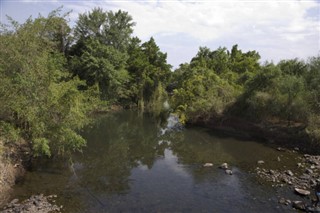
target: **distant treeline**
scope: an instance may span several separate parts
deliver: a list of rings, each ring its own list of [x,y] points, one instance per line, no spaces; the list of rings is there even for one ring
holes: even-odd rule
[[[277,64],[269,63],[259,64],[260,55],[255,51],[243,52],[235,45],[230,52],[225,48],[218,48],[215,52],[203,46],[189,64],[181,64],[179,68],[172,72],[165,53],[161,52],[154,39],[142,43],[140,39],[133,36],[133,28],[135,24],[129,14],[123,11],[104,11],[98,7],[89,12],[80,14],[74,29],[68,25],[68,13],[62,15],[60,7],[46,17],[30,18],[21,25],[9,17],[9,25],[1,24],[0,39],[0,138],[7,143],[14,141],[21,137],[30,142],[35,154],[40,155],[62,154],[81,149],[85,145],[85,141],[77,132],[90,121],[90,112],[114,105],[118,105],[124,108],[136,108],[140,110],[160,113],[165,100],[169,100],[173,111],[179,115],[182,122],[186,122],[229,113],[240,115],[246,119],[258,119],[262,120],[275,119],[286,121],[290,125],[297,122],[305,124],[308,132],[316,138],[320,138],[320,61],[319,56],[310,59],[306,62],[297,59],[282,61]]]

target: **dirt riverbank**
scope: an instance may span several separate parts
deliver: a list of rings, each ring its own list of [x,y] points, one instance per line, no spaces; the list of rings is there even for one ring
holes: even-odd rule
[[[262,142],[273,147],[284,147],[290,149],[299,149],[299,153],[308,154],[320,155],[320,143],[313,142],[306,132],[304,125],[300,124],[293,124],[289,126],[283,123],[270,123],[272,122],[258,123],[250,122],[238,117],[227,116],[223,117],[214,118],[206,119],[199,119],[187,125],[192,125],[205,127],[222,134],[231,135],[235,137],[244,139],[261,141]]]
[[[29,169],[31,165],[32,154],[31,151],[30,146],[27,142],[23,140],[18,140],[20,141],[7,143],[5,144],[1,141],[0,169],[0,213],[15,212],[25,212],[40,213],[55,212],[59,212],[61,208],[54,204],[56,195],[51,195],[47,196],[43,195],[34,195],[27,199],[23,201],[19,201],[18,199],[11,199],[12,187],[17,183],[22,180],[27,169]]]
[[[0,206],[2,206],[6,203],[9,202],[10,196],[9,197],[13,185],[20,181],[23,177],[26,170],[30,165],[31,153],[29,146],[24,140],[20,140],[16,142],[5,143],[2,140],[1,143],[0,166]]]

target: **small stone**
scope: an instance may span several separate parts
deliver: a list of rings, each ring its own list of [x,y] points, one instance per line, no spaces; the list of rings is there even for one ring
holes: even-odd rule
[[[291,204],[291,200],[287,199],[285,203],[285,205],[287,205]]]
[[[20,207],[20,205],[21,204],[18,203],[14,204],[14,207]]]
[[[20,199],[13,199],[10,203],[10,204],[14,204],[20,201],[18,200]]]
[[[305,173],[310,174],[312,174],[314,172],[310,169],[306,169]]]
[[[292,207],[297,209],[302,210],[304,211],[306,208],[304,202],[300,201],[293,201],[292,203]]]
[[[231,175],[233,174],[232,170],[228,169],[226,169],[225,172],[226,174]]]
[[[37,200],[34,200],[33,203],[35,206],[39,206],[40,204],[41,203]]]
[[[310,185],[315,186],[317,183],[317,181],[313,179],[310,179]]]
[[[226,163],[224,163],[220,165],[220,168],[223,169],[228,169],[228,164]]]
[[[291,170],[287,170],[286,173],[286,174],[290,176],[294,176],[293,172]]]
[[[280,204],[285,204],[286,202],[285,198],[280,198],[279,201]]]
[[[319,212],[320,212],[320,207],[315,207],[307,206],[306,208],[306,212],[316,212],[314,213]]]
[[[279,156],[277,158],[278,163],[279,162],[281,161],[281,160]]]
[[[303,180],[309,180],[310,179],[310,175],[304,174],[299,177],[299,178]]]
[[[276,149],[279,151],[285,151],[283,148],[279,147]]]
[[[256,163],[260,164],[264,164],[265,162],[262,160],[260,160]]]
[[[297,194],[301,195],[306,196],[310,195],[310,191],[302,189],[296,188],[294,189]]]
[[[214,165],[211,163],[206,163],[202,166],[205,167],[212,167]]]
[[[299,151],[300,149],[297,147],[294,148],[295,151]]]
[[[297,167],[301,167],[303,165],[301,163],[297,163]]]

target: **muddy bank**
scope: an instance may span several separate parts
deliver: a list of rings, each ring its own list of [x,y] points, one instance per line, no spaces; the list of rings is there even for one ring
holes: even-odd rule
[[[275,147],[279,146],[284,147],[291,149],[298,148],[300,152],[305,153],[311,154],[318,155],[320,154],[320,143],[312,142],[311,138],[308,135],[305,130],[305,126],[301,124],[297,124],[289,126],[285,124],[263,123],[256,123],[248,121],[238,117],[227,116],[223,117],[218,117],[207,119],[199,119],[188,124],[189,125],[199,126],[208,128],[224,135],[232,135],[232,136],[244,139],[257,140],[268,144]]]
[[[1,140],[2,146],[2,152],[0,156],[0,207],[4,205],[5,203],[9,202],[10,196],[11,191],[13,186],[22,179],[25,173],[26,169],[28,169],[30,165],[31,159],[31,151],[29,145],[24,140],[20,140],[14,143],[12,142],[4,144]]]
[[[0,158],[0,213],[19,212],[41,213],[54,212],[60,212],[62,207],[54,204],[56,195],[45,196],[41,194],[42,195],[34,195],[30,197],[30,198],[20,202],[17,198],[10,201],[13,186],[24,178],[25,173],[27,169],[30,169],[31,165],[32,155],[31,151],[30,146],[27,142],[23,140],[18,140],[20,141],[2,144],[2,152]]]

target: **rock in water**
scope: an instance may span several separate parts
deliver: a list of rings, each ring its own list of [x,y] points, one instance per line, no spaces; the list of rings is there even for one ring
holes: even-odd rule
[[[301,195],[306,196],[310,195],[310,191],[302,189],[296,188],[294,189],[297,194]]]
[[[280,198],[278,202],[281,204],[285,204],[286,202],[285,198]]]
[[[290,176],[294,176],[293,172],[291,170],[287,170],[286,173],[286,174]]]
[[[308,174],[312,174],[313,172],[314,171],[310,169],[306,169],[305,173]]]
[[[225,172],[226,174],[231,175],[233,174],[232,170],[228,169],[226,169]]]
[[[214,165],[211,163],[206,163],[202,166],[205,167],[212,167]]]
[[[228,164],[226,163],[222,163],[224,164],[221,164],[219,168],[224,169],[228,169]]]
[[[293,200],[292,205],[293,208],[305,211],[306,209],[304,202],[300,201],[294,201]]]

